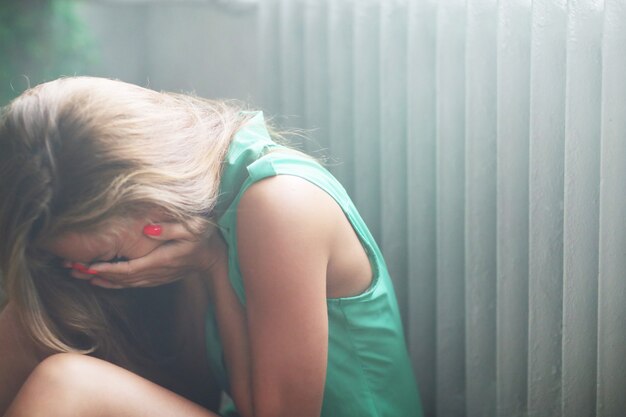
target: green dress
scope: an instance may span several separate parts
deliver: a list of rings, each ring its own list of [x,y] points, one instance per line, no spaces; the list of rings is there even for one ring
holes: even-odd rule
[[[237,208],[244,191],[258,180],[277,175],[294,175],[307,180],[324,190],[335,199],[348,218],[366,250],[374,272],[373,282],[369,288],[357,296],[327,300],[329,325],[328,362],[321,417],[421,417],[422,411],[417,389],[405,343],[397,302],[389,275],[381,253],[374,240],[345,190],[329,172],[313,159],[293,153],[267,152],[282,147],[272,141],[266,129],[263,115],[259,112],[235,135],[227,153],[220,186],[220,196],[216,208],[219,228],[228,246],[229,279],[238,297],[245,307],[245,293],[238,261],[236,233]],[[207,350],[211,368],[227,393],[229,382],[226,372],[214,312],[208,311],[206,323]]]

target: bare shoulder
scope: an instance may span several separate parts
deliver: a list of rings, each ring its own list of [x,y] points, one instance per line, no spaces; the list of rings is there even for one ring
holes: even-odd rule
[[[371,284],[373,272],[365,249],[345,214],[335,200],[322,189],[302,178],[291,176],[277,176],[259,182],[246,191],[240,204],[237,233],[239,260],[246,282],[246,276],[261,284],[266,284],[268,279],[275,280],[282,276],[276,273],[277,267],[301,277],[317,271],[315,279],[326,282],[326,297],[335,298],[359,294]],[[259,273],[265,269],[267,274]],[[284,279],[289,280],[289,276],[285,275]]]
[[[253,185],[245,192],[239,205],[237,217],[237,243],[239,258],[239,263],[246,288],[252,292],[255,297],[265,294],[275,296],[277,291],[284,292],[290,288],[294,291],[305,291],[301,285],[315,283],[319,286],[314,290],[310,288],[306,290],[310,294],[324,294],[325,288],[327,265],[332,254],[333,232],[337,219],[336,210],[340,210],[332,198],[323,190],[306,180],[295,176],[280,175],[263,180]],[[297,281],[300,285],[294,286]]]
[[[319,239],[323,239],[325,235],[331,233],[337,215],[340,210],[333,199],[326,192],[307,180],[296,176],[286,175],[278,175],[258,182],[251,186],[244,194],[240,203],[238,213],[238,224],[246,226],[239,233],[244,236],[250,233],[255,234],[259,232],[268,233],[274,237],[284,232],[313,234]]]
[[[305,209],[309,206],[313,210],[334,204],[334,200],[323,190],[316,185],[305,179],[294,175],[276,175],[262,180],[252,185],[244,194],[241,201],[240,208],[245,208],[246,203],[263,203],[266,205],[273,204],[278,206],[287,205],[288,208],[300,206],[300,208]]]

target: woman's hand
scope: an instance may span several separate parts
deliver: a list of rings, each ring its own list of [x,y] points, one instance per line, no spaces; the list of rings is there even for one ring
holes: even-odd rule
[[[75,278],[84,279],[89,279],[92,284],[106,288],[151,287],[166,284],[181,279],[190,273],[199,272],[204,273],[209,271],[215,259],[214,253],[211,249],[214,244],[211,240],[218,238],[214,232],[212,236],[199,236],[191,233],[181,224],[174,223],[148,224],[143,229],[144,236],[164,242],[143,257],[117,262],[101,262],[83,266],[79,264],[72,264],[72,274]]]

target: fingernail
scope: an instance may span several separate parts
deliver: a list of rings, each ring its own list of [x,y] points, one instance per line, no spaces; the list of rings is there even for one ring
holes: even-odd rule
[[[159,225],[147,225],[143,228],[143,232],[145,235],[154,236],[160,236],[162,232],[162,227]]]
[[[72,269],[84,273],[94,275],[98,274],[97,270],[91,269],[80,263],[73,263],[72,265]]]

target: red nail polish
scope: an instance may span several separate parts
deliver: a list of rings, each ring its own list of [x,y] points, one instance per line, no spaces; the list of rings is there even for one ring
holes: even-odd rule
[[[143,232],[145,235],[154,236],[160,236],[162,232],[162,227],[159,225],[147,225],[143,228]]]
[[[88,274],[92,275],[96,275],[98,272],[95,270],[91,269],[80,263],[73,263],[71,268],[79,272]]]

